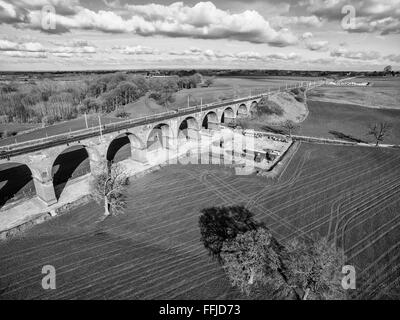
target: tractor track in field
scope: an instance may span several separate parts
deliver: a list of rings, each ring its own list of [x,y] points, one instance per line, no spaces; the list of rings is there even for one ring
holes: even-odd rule
[[[7,265],[0,275],[1,282],[9,285],[3,297],[10,298],[29,292],[29,298],[40,299],[130,299],[179,298],[195,295],[214,283],[229,287],[226,277],[217,263],[211,260],[199,240],[200,235],[197,224],[199,207],[244,204],[253,211],[258,219],[268,219],[268,227],[279,240],[285,240],[295,235],[308,237],[312,231],[327,230],[326,235],[345,248],[351,260],[368,259],[362,269],[356,266],[358,283],[356,292],[352,293],[353,298],[367,297],[371,299],[378,299],[395,287],[399,277],[399,241],[387,248],[377,257],[371,255],[386,237],[395,235],[400,225],[399,216],[384,216],[387,209],[398,204],[397,196],[400,191],[399,170],[388,172],[400,160],[396,153],[359,149],[354,156],[339,161],[326,157],[322,167],[308,162],[316,147],[306,144],[302,144],[287,163],[278,179],[267,185],[264,177],[253,177],[235,176],[232,169],[217,167],[200,168],[168,167],[165,174],[155,173],[140,178],[141,185],[132,185],[133,195],[129,197],[130,213],[119,218],[111,218],[99,223],[90,223],[95,214],[81,214],[71,217],[64,215],[48,222],[56,228],[49,231],[39,225],[43,235],[50,235],[49,240],[26,248],[20,246],[13,252],[2,254],[0,258]],[[43,276],[37,270],[47,263],[57,265],[57,292],[51,294],[35,289]],[[378,227],[359,236],[352,231],[381,216]],[[227,296],[220,290],[209,294],[215,298]],[[67,221],[73,232],[68,233],[60,221]],[[61,230],[63,238],[53,237]],[[326,207],[326,213],[317,214]],[[387,285],[386,292],[380,283]],[[14,261],[16,268],[10,268]],[[374,275],[366,277],[369,272]]]
[[[292,199],[285,203],[284,202],[285,206],[279,205],[275,207],[273,207],[269,210],[276,210],[280,211],[284,209],[286,209],[292,205],[304,200],[310,198],[319,194],[322,194],[329,190],[333,188],[341,185],[352,180],[355,176],[356,178],[361,176],[366,175],[380,168],[383,168],[380,166],[378,167],[377,167],[372,170],[370,169],[365,172],[361,174],[357,173],[346,177],[346,179],[340,180],[340,182],[334,184],[330,184],[329,186],[324,188],[320,188],[318,192],[310,192],[301,196],[301,199]],[[314,221],[308,225],[301,226],[303,230],[304,229],[311,226],[311,225],[316,223],[316,221]],[[321,201],[326,203],[327,198]],[[391,163],[389,161],[384,164],[386,165]],[[327,221],[322,222],[327,224]],[[331,197],[335,199],[335,196]],[[326,217],[324,217],[319,218],[322,219]]]
[[[14,252],[13,254],[9,256],[11,257],[12,256],[13,260],[16,256],[16,255]],[[136,209],[140,210],[141,209],[143,210],[144,208],[137,207]],[[90,234],[90,230],[87,234],[83,234],[82,236],[86,236],[86,235]],[[185,187],[184,187],[181,189],[178,190],[184,190],[187,188]],[[51,242],[53,243],[49,243],[49,245],[54,245],[55,243]],[[3,256],[2,259],[3,260],[8,258]],[[31,250],[36,248],[31,248],[30,252],[32,252],[33,251]],[[105,231],[110,231],[113,229],[109,229]],[[74,238],[70,240],[76,240],[77,238]],[[357,159],[353,161],[357,161],[360,159]],[[179,172],[182,172],[182,170],[179,170]],[[316,174],[312,174],[313,177]],[[113,225],[117,226],[119,225],[115,224]],[[162,204],[163,203],[159,204],[162,205]],[[152,216],[148,217],[151,218],[151,217]],[[77,236],[78,237],[79,239],[79,236]],[[348,165],[347,163],[346,165]],[[333,169],[335,169],[334,167]],[[207,192],[206,190],[205,192]],[[153,202],[154,204],[154,201]]]

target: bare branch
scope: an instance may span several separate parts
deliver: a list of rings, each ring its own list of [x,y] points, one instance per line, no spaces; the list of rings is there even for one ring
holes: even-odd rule
[[[376,146],[378,146],[380,142],[383,142],[385,138],[389,135],[392,128],[391,124],[387,122],[382,122],[380,123],[375,123],[369,126],[367,134],[373,136],[375,140]]]
[[[92,194],[95,201],[100,204],[104,205],[105,209],[105,215],[111,214],[115,215],[119,214],[123,212],[126,206],[126,188],[129,183],[129,180],[125,173],[124,169],[121,165],[117,164],[113,164],[110,169],[106,169],[105,171],[94,177],[91,184]]]

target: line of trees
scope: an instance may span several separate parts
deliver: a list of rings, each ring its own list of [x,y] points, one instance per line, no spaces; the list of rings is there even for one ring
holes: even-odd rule
[[[35,123],[51,124],[58,121],[76,118],[79,114],[90,113],[106,113],[114,111],[125,105],[131,103],[148,94],[158,103],[163,105],[173,101],[172,97],[174,93],[181,89],[188,88],[195,88],[202,80],[202,76],[198,74],[180,77],[176,76],[168,77],[153,77],[147,78],[141,75],[130,74],[121,72],[110,74],[92,76],[82,80],[66,81],[40,80],[36,83],[24,84],[11,83],[3,85],[0,89],[0,118],[4,122]]]

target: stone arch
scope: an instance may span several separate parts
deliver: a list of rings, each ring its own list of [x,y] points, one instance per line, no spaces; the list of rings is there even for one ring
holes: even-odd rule
[[[221,118],[221,123],[228,123],[232,122],[235,118],[235,114],[232,108],[231,107],[227,107],[223,112]]]
[[[110,143],[107,149],[106,155],[106,159],[108,163],[117,162],[128,159],[138,159],[138,153],[142,151],[144,148],[143,144],[139,137],[134,134],[130,132],[125,132],[115,137]]]
[[[162,123],[160,123],[152,128],[149,133],[146,140],[146,148],[151,151],[152,150],[159,149],[157,148],[169,149],[171,144],[174,137],[173,132],[171,128],[168,124]]]
[[[193,140],[197,140],[199,137],[199,125],[197,120],[193,117],[186,117],[180,124],[178,128],[178,132],[177,135],[178,139]]]
[[[78,143],[77,145],[70,146],[62,151],[56,158],[52,164],[51,169],[51,173],[55,195],[56,199],[59,199],[66,186],[69,181],[85,175],[91,172],[91,159],[93,159],[92,153],[88,151],[87,147]]]
[[[257,101],[253,101],[250,105],[249,113],[251,114],[255,114],[257,113],[257,109],[258,103]]]
[[[246,105],[244,104],[242,104],[238,107],[237,112],[237,116],[240,117],[246,117],[248,114],[248,110]]]
[[[8,162],[0,164],[0,208],[6,204],[24,198],[34,196],[36,195],[36,191],[34,182],[33,177],[33,172],[29,166],[25,164],[16,162]]]
[[[207,129],[215,129],[219,124],[218,116],[216,112],[212,111],[211,111],[204,115],[204,116],[202,120],[202,128]]]

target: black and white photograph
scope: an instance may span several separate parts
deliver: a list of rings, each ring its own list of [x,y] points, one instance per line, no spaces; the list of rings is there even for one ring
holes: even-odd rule
[[[208,319],[245,317],[252,304],[268,310],[267,303],[295,300],[358,300],[400,300],[400,0],[0,0],[0,305],[16,300],[129,300],[133,303],[149,302],[147,320],[156,315],[162,319],[204,318]]]

